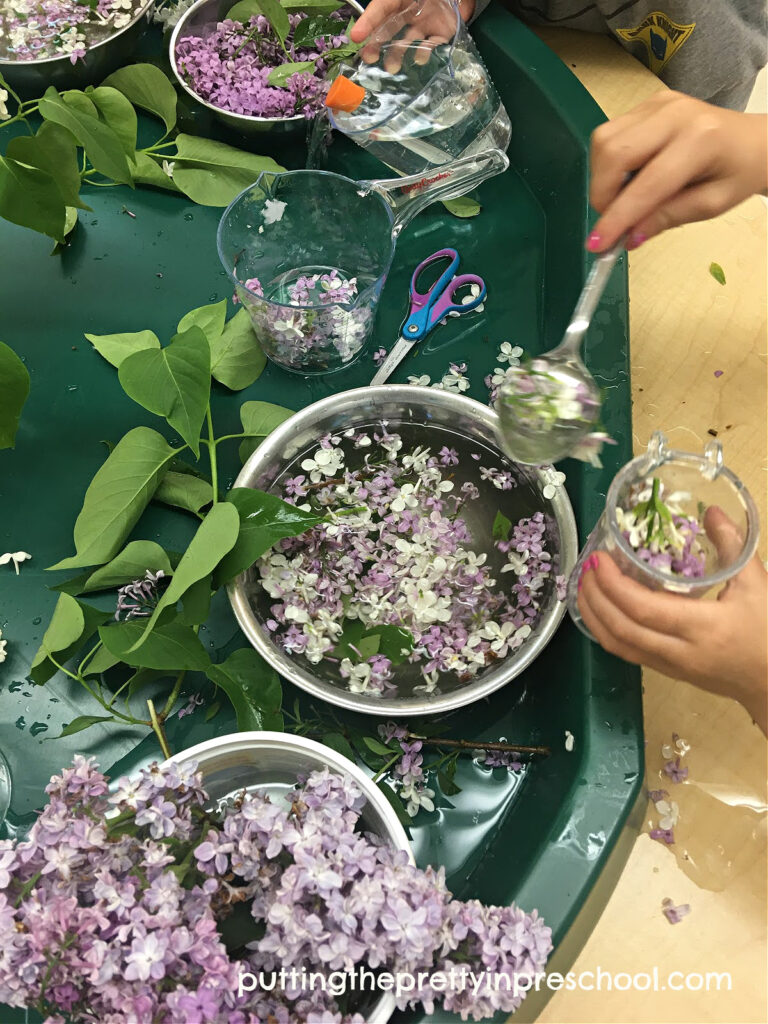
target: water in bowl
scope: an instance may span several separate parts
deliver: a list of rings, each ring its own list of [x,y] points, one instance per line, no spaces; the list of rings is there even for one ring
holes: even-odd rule
[[[514,524],[540,511],[545,513],[547,528],[547,548],[552,555],[553,570],[544,587],[540,621],[556,599],[554,575],[559,572],[560,533],[549,502],[542,497],[539,479],[534,470],[510,461],[494,448],[469,439],[459,432],[436,426],[403,421],[387,420],[387,431],[399,434],[403,442],[402,453],[426,446],[435,454],[444,446],[455,449],[460,463],[444,474],[451,473],[455,492],[467,481],[478,489],[480,497],[466,504],[462,513],[474,540],[473,548],[476,554],[485,553],[499,591],[506,591],[518,578],[512,573],[500,573],[507,558],[493,544],[493,526],[499,511]],[[424,697],[424,681],[420,667],[407,661],[395,667],[393,680],[400,698]],[[269,618],[272,599],[261,589],[258,567],[253,567],[248,574],[248,590],[251,603],[258,619],[262,622]],[[337,664],[325,660],[313,666],[300,655],[294,655],[319,679],[345,690],[348,684],[339,676]],[[300,451],[285,468],[269,490],[281,494],[284,480],[302,473],[301,462],[318,449],[315,442]],[[432,696],[453,692],[477,681],[483,675],[483,670],[468,680],[460,680],[455,674],[443,673]],[[511,490],[499,490],[481,470],[511,471],[516,483]],[[362,466],[367,449],[355,449],[351,441],[343,440],[347,468],[354,470]],[[381,429],[381,422],[354,424],[356,432],[372,433]],[[511,657],[519,656],[538,634],[535,627],[527,640]]]

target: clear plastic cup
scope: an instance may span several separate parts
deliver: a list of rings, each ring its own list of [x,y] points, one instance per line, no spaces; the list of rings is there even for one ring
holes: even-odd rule
[[[613,479],[607,495],[605,509],[582,549],[569,580],[567,602],[570,615],[577,627],[590,638],[594,639],[582,621],[578,605],[578,583],[585,561],[597,550],[607,551],[624,573],[651,589],[697,597],[725,583],[742,570],[755,553],[759,535],[759,518],[754,500],[740,479],[724,465],[720,441],[709,442],[702,455],[670,449],[664,435],[657,431],[652,436],[646,452],[626,464]],[[743,545],[737,556],[723,563],[705,529],[705,519],[708,508],[720,508],[734,523],[743,537]],[[654,513],[654,498],[671,513],[674,536],[682,538],[682,547],[653,552],[643,542],[645,507],[649,509],[651,532],[670,529],[660,513]],[[639,507],[640,516],[630,511]]]
[[[358,54],[354,64],[341,67],[341,73],[358,87],[359,103],[352,109],[335,109],[331,104],[331,124],[400,175],[410,175],[494,148],[506,150],[511,136],[510,119],[454,2],[447,0],[420,0],[406,5],[377,27]]]

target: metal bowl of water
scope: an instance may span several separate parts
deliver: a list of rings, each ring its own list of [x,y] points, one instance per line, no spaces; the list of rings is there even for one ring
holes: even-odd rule
[[[569,498],[561,486],[551,500],[543,498],[544,474],[536,468],[510,463],[496,441],[497,416],[490,408],[462,395],[418,386],[386,385],[356,389],[331,396],[298,412],[269,435],[253,453],[234,484],[279,493],[283,479],[296,472],[296,467],[327,433],[342,433],[349,428],[364,429],[387,420],[390,430],[419,438],[415,443],[438,449],[446,444],[464,452],[479,451],[514,471],[519,484],[509,492],[494,491],[492,510],[480,499],[463,515],[481,550],[491,551],[491,524],[499,508],[513,521],[541,510],[548,517],[547,541],[558,573],[568,577],[575,563],[578,547],[576,526]],[[526,669],[550,641],[562,618],[566,607],[556,596],[554,584],[545,588],[545,598],[536,628],[517,651],[488,666],[467,682],[440,680],[440,692],[425,696],[396,672],[397,696],[349,693],[343,681],[322,664],[313,665],[301,656],[290,656],[274,642],[264,623],[269,616],[270,599],[260,586],[257,569],[251,569],[229,585],[229,598],[238,623],[253,646],[277,672],[312,695],[342,708],[375,715],[406,716],[441,713],[464,706],[491,694]],[[455,472],[477,466],[467,455]],[[484,548],[481,538],[489,538]]]
[[[67,55],[32,60],[12,60],[5,58],[0,59],[0,73],[11,87],[23,99],[37,98],[43,94],[49,86],[54,86],[57,90],[78,89],[101,81],[118,68],[134,62],[137,43],[146,30],[155,0],[148,0],[129,23],[106,38],[88,47],[84,57],[73,65]]]
[[[353,779],[365,795],[366,802],[359,819],[360,830],[380,837],[392,848],[405,851],[411,863],[415,863],[411,847],[405,832],[388,801],[373,782],[357,765],[328,747],[305,737],[270,731],[237,733],[207,740],[175,755],[170,761],[178,763],[195,762],[203,777],[203,784],[214,806],[221,806],[242,792],[266,794],[277,804],[296,786],[298,776],[327,768],[333,772]],[[395,1009],[394,995],[384,992],[370,1007],[364,1007],[367,1024],[386,1024]]]
[[[177,42],[188,37],[204,36],[208,26],[214,26],[226,18],[228,12],[235,4],[236,0],[197,0],[180,19],[171,36],[169,54],[172,72],[181,88],[198,104],[211,111],[218,120],[232,129],[246,136],[260,136],[267,133],[298,139],[302,138],[310,121],[301,114],[288,117],[269,118],[235,113],[216,106],[206,101],[189,85],[177,64],[176,57]],[[357,0],[346,0],[347,5],[359,15],[364,12]]]

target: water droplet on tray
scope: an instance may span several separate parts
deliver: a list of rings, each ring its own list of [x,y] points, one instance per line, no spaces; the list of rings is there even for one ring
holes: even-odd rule
[[[38,616],[32,620],[32,625],[37,625],[41,623],[42,619]]]
[[[195,216],[191,213],[186,213],[183,218],[187,221],[193,221]]]

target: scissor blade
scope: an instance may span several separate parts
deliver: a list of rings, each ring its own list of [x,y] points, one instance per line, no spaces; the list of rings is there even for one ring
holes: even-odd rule
[[[371,381],[370,385],[376,385],[385,383],[389,378],[393,372],[413,346],[415,342],[405,339],[401,337],[395,344],[386,357]]]

